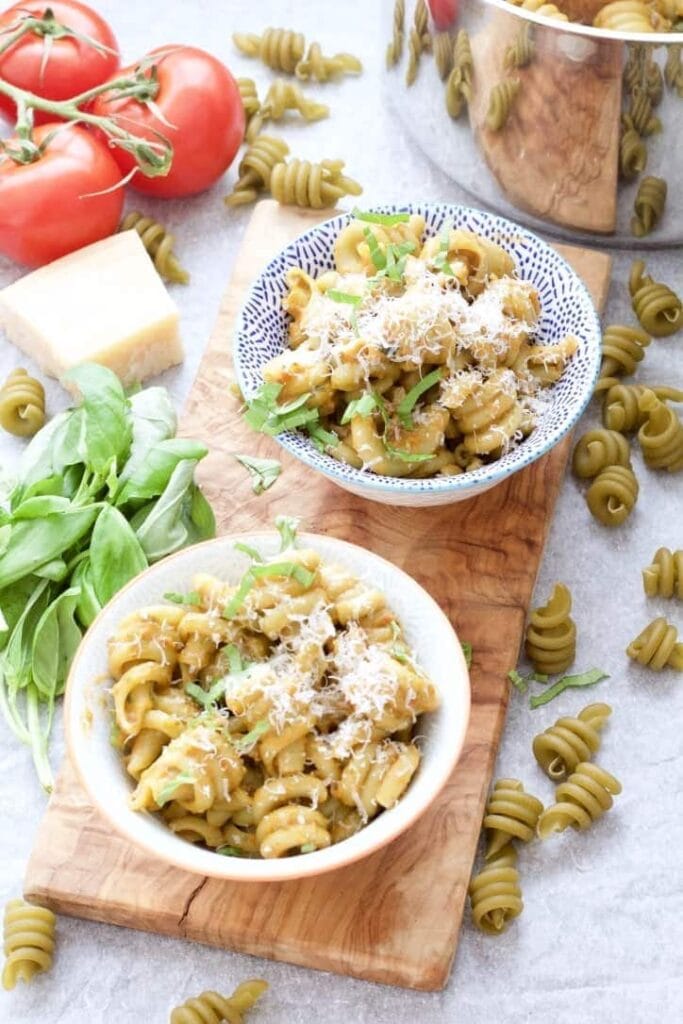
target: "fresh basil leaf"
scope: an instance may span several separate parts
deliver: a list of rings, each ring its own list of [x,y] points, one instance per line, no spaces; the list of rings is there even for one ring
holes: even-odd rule
[[[106,475],[113,461],[121,464],[129,451],[132,435],[129,413],[129,403],[118,377],[105,367],[92,363],[84,363],[69,370],[65,376],[66,380],[75,384],[80,392],[81,404],[78,410],[82,416],[85,451],[84,461],[96,472]]]
[[[101,610],[102,605],[97,596],[92,575],[92,567],[88,555],[76,567],[71,575],[71,587],[78,587],[80,592],[76,608],[76,613],[79,621],[84,628],[89,627]]]
[[[187,544],[195,544],[216,536],[216,522],[213,510],[200,488],[193,481],[183,502],[182,516],[187,530],[188,537]]]
[[[13,524],[9,548],[0,558],[0,588],[6,587],[25,576],[34,573],[36,569],[68,551],[89,532],[100,510],[100,505],[92,505],[82,508],[77,508],[58,514],[49,515],[41,519],[19,521]]]
[[[145,459],[132,472],[116,496],[116,504],[119,508],[128,503],[146,501],[161,495],[168,484],[173,472],[180,462],[190,460],[197,462],[206,456],[208,450],[205,446],[197,442],[180,438],[173,438],[157,442],[155,447],[148,451]]]
[[[194,606],[201,606],[201,597],[197,591],[191,591],[187,593],[171,592],[164,593],[163,597],[167,601],[181,605]]]
[[[280,535],[281,541],[281,552],[296,546],[296,538],[300,520],[298,517],[282,515],[278,515],[275,520],[275,525]]]
[[[20,503],[12,512],[13,521],[39,519],[49,515],[58,514],[68,511],[73,507],[70,499],[57,495],[42,495],[28,498]]]
[[[407,393],[399,403],[396,410],[398,417],[404,427],[408,429],[413,428],[412,411],[421,396],[441,379],[444,371],[440,368],[431,372],[415,384]]]
[[[8,550],[11,533],[11,527],[9,523],[7,523],[0,527],[0,557]]]
[[[410,217],[409,213],[386,214],[382,214],[369,211],[362,211],[355,207],[351,214],[355,219],[365,222],[374,223],[386,226],[391,226],[409,221]]]
[[[188,544],[188,528],[183,519],[183,502],[191,487],[196,464],[194,460],[178,462],[163,493],[152,505],[144,507],[131,521],[131,525],[135,531],[145,554],[150,564]]]
[[[216,703],[221,696],[223,696],[225,689],[225,682],[221,679],[208,690],[206,690],[199,684],[194,682],[190,682],[185,685],[184,689],[186,693],[206,710]]]
[[[228,659],[229,670],[231,674],[241,672],[247,667],[236,644],[230,643],[225,649]]]
[[[298,582],[306,589],[310,588],[315,578],[315,573],[311,572],[299,563],[284,562],[253,565],[242,578],[237,590],[226,606],[222,614],[223,618],[230,619],[234,617],[243,605],[246,598],[258,579],[265,577],[276,577],[281,576],[294,578]]]
[[[90,544],[90,562],[93,582],[98,600],[104,606],[123,586],[147,567],[148,562],[139,540],[132,528],[119,510],[110,505],[105,505],[95,523]]]
[[[257,496],[263,493],[273,485],[281,473],[282,468],[279,460],[261,458],[245,455],[236,454],[235,458],[248,470],[252,479],[252,489]]]
[[[43,699],[49,702],[63,693],[69,669],[82,637],[82,633],[74,618],[80,592],[77,587],[71,587],[61,593],[46,609],[38,622],[33,636],[32,651],[32,679]]]
[[[568,688],[579,688],[593,685],[609,677],[607,673],[599,669],[591,669],[584,673],[565,676],[561,678],[539,695],[530,697],[529,706],[534,709],[548,703]]]
[[[6,629],[0,636],[0,651],[5,647],[14,628],[30,601],[39,581],[35,576],[28,576],[20,581],[0,591],[0,612],[6,625]]]
[[[59,433],[68,419],[73,415],[71,411],[65,411],[53,417],[31,440],[23,453],[19,466],[19,484],[17,489],[20,494],[40,481],[53,476],[55,472],[53,465],[53,454],[52,450],[55,438]]]
[[[371,393],[365,393],[360,397],[352,401],[347,405],[341,420],[341,424],[344,425],[351,421],[354,416],[369,417],[378,408],[375,394]]]
[[[51,595],[51,586],[49,581],[39,581],[34,588],[14,626],[6,644],[2,658],[2,662],[11,687],[15,690],[24,688],[31,682],[32,662],[32,644],[37,624],[50,603]]]
[[[132,422],[132,439],[128,459],[122,469],[119,480],[121,486],[137,473],[151,451],[161,442],[174,437],[177,427],[177,417],[167,390],[162,387],[149,387],[137,393],[130,398],[130,414]]]
[[[35,575],[40,578],[48,579],[54,582],[61,582],[69,575],[70,571],[69,566],[65,560],[61,558],[56,558],[51,561],[41,566],[35,570]]]

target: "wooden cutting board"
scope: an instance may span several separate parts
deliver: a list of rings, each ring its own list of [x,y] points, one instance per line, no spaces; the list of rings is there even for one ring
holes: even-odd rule
[[[437,803],[400,839],[375,855],[345,869],[302,882],[243,885],[187,874],[156,861],[115,834],[90,806],[69,763],[65,764],[41,825],[25,878],[25,896],[58,912],[133,927],[390,984],[434,991],[445,986],[453,959],[486,796],[509,696],[506,672],[516,663],[525,617],[569,450],[569,439],[542,460],[474,501],[428,510],[397,508],[366,502],[343,491],[290,458],[272,439],[249,432],[228,389],[231,378],[230,344],[234,319],[247,289],[266,261],[294,236],[326,215],[285,209],[268,200],[256,207],[183,417],[182,433],[206,440],[211,450],[199,475],[223,533],[268,527],[279,512],[302,515],[306,528],[364,545],[410,572],[441,603],[463,639],[473,644],[471,721],[461,761]],[[284,472],[272,489],[259,498],[252,493],[248,475],[232,456],[244,452],[281,458]],[[562,247],[562,251],[583,276],[601,307],[609,284],[610,258],[598,253]]]

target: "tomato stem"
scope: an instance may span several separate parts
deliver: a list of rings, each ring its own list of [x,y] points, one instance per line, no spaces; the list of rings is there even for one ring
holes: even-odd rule
[[[46,44],[53,39],[72,38],[84,43],[101,53],[105,53],[117,55],[116,51],[86,34],[80,33],[70,28],[56,19],[52,10],[48,6],[41,18],[30,14],[23,15],[1,32],[0,36],[7,36],[0,45],[0,55],[8,50],[20,39],[25,35],[32,33],[37,36],[44,38]]]

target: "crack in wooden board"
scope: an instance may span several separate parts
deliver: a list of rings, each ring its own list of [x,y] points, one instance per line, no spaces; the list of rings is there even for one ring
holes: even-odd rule
[[[199,477],[216,510],[220,533],[265,528],[281,511],[303,515],[307,528],[364,545],[409,571],[436,598],[474,651],[471,720],[461,761],[440,798],[404,836],[375,855],[338,872],[299,882],[243,885],[187,874],[158,862],[111,831],[89,803],[67,761],[40,827],[25,881],[25,895],[60,912],[169,935],[375,981],[426,990],[445,986],[455,952],[483,808],[502,728],[508,696],[507,670],[516,662],[526,612],[570,446],[568,438],[543,459],[477,499],[444,508],[415,510],[368,503],[341,490],[289,457],[272,439],[248,431],[228,390],[232,377],[229,347],[235,316],[254,277],[278,248],[325,215],[285,209],[268,200],[256,207],[182,421],[182,433],[205,440],[211,449]],[[558,246],[587,282],[599,307],[605,302],[611,259],[595,252]],[[284,472],[273,488],[260,498],[252,493],[249,476],[233,457],[237,451],[280,458]]]

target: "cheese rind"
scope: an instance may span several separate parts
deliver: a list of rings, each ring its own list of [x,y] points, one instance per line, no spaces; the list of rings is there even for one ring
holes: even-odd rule
[[[109,367],[127,385],[141,382],[183,361],[183,351],[179,333],[179,313],[155,269],[136,231],[132,230],[114,235],[61,258],[23,277],[0,292],[0,323],[10,341],[35,360],[48,375],[60,378],[72,367],[87,360]]]

